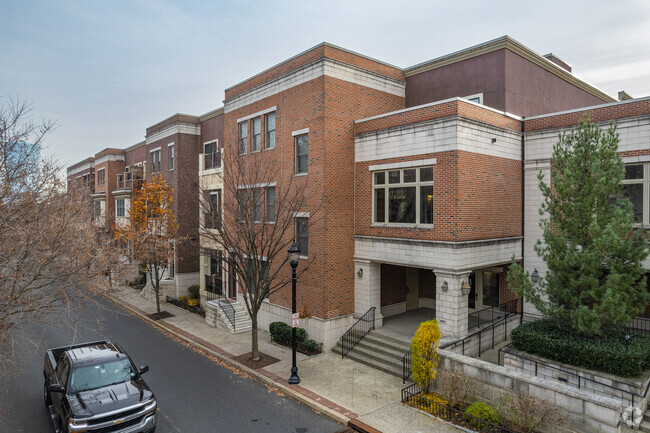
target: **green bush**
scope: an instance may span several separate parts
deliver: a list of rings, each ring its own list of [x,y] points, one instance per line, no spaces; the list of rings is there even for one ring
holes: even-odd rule
[[[493,424],[498,425],[500,421],[500,417],[495,408],[494,408],[488,404],[481,402],[476,402],[467,408],[465,412],[468,415],[472,415],[465,418],[476,428],[479,429],[488,428],[490,425],[482,421],[483,420]]]
[[[630,346],[626,347],[623,331],[604,338],[592,337],[583,337],[557,327],[549,319],[535,322],[521,325],[512,331],[511,337],[513,345],[516,349],[562,363],[615,374],[623,376],[637,376],[650,367],[650,335],[630,334]]]
[[[200,299],[200,286],[198,285],[192,285],[188,287],[188,291],[190,295],[190,299]]]
[[[311,339],[307,339],[309,340],[305,340],[303,344],[306,351],[307,350],[309,352],[315,352],[317,348],[317,342]]]
[[[287,324],[283,322],[272,322],[269,326],[269,331],[271,335],[272,340],[280,344],[288,345],[292,345],[292,327]],[[306,333],[305,329],[301,328],[296,328],[296,340],[300,342],[304,341],[306,337]]]

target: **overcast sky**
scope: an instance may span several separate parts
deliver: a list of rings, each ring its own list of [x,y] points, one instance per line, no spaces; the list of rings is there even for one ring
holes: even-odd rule
[[[650,1],[638,0],[452,1],[431,0],[417,1],[378,0],[245,2],[184,0],[0,0],[0,104],[10,97],[31,100],[36,117],[55,120],[59,128],[48,137],[48,151],[68,166],[108,147],[124,148],[144,140],[145,128],[177,112],[200,115],[223,105],[224,89],[305,50],[325,41],[400,67],[406,67],[475,45],[507,34],[540,54],[552,52],[572,65],[574,74],[615,97],[620,89],[635,97],[650,96]]]

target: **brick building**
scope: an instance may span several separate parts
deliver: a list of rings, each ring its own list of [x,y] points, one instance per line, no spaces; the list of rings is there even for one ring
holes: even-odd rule
[[[572,127],[584,112],[603,122],[614,119],[623,124],[621,150],[626,162],[642,166],[643,178],[629,181],[640,195],[640,224],[649,225],[649,176],[648,98],[620,102],[572,74],[570,65],[552,54],[542,56],[506,36],[404,69],[323,42],[225,90],[224,107],[201,116],[175,115],[147,129],[145,145],[136,145],[129,153],[141,152],[143,171],[148,164],[167,178],[177,192],[177,214],[187,237],[202,241],[178,246],[176,266],[176,292],[181,294],[188,284],[200,282],[204,297],[221,289],[232,300],[243,296],[227,267],[227,253],[208,240],[209,224],[199,199],[219,209],[230,199],[223,194],[221,161],[229,157],[258,158],[283,167],[278,176],[264,180],[265,193],[258,205],[263,206],[291,182],[305,185],[316,197],[295,212],[296,239],[312,265],[299,281],[298,309],[312,317],[303,323],[310,337],[331,347],[359,316],[375,306],[380,327],[384,318],[424,307],[439,319],[445,336],[461,339],[469,330],[468,313],[514,300],[504,277],[512,257],[523,260],[526,270],[545,272],[531,248],[538,237],[535,213],[540,204],[533,176],[549,162],[550,144],[561,130]],[[290,287],[273,295],[260,312],[259,324],[264,330],[270,322],[290,318]],[[70,168],[75,175],[85,165],[80,163]]]

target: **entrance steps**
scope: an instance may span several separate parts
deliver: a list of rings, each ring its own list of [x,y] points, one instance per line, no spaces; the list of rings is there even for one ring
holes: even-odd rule
[[[222,301],[227,310],[227,302],[220,300],[211,300],[207,302],[217,313],[218,321],[217,326],[226,329],[232,333],[240,333],[250,331],[252,328],[252,322],[245,307],[238,301],[230,301],[230,305],[234,308],[235,325],[234,327],[221,305]]]
[[[376,330],[372,330],[349,352],[347,353],[345,357],[384,372],[402,378],[402,358],[410,348],[410,342],[382,334]],[[341,342],[339,341],[332,351],[337,354],[341,355]]]
[[[650,433],[650,409],[647,409],[645,413],[642,421],[639,427],[639,430],[646,433]]]

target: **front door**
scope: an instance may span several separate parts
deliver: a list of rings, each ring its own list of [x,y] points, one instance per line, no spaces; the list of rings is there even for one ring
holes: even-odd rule
[[[470,286],[470,291],[468,295],[468,308],[472,310],[476,309],[477,290],[476,283],[476,277],[475,273],[471,273],[468,278],[468,282]]]
[[[418,309],[419,305],[419,270],[415,268],[406,268],[406,286],[407,290],[406,301],[406,310]]]
[[[232,258],[228,262],[229,271],[228,274],[228,282],[227,297],[231,299],[236,299],[237,287],[237,282],[236,273],[234,269],[234,265],[232,262]]]

